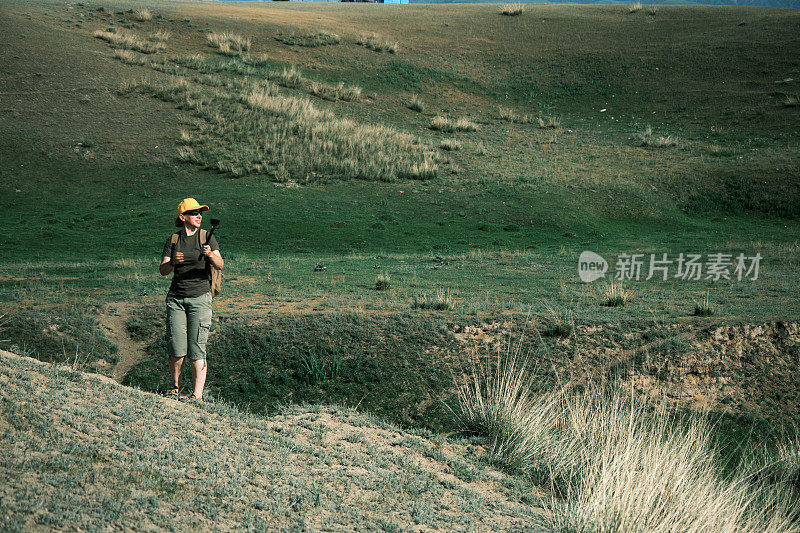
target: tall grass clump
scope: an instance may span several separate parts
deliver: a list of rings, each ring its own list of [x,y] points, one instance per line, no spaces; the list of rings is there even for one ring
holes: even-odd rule
[[[151,54],[164,49],[165,45],[161,42],[156,42],[143,39],[132,33],[119,31],[113,32],[99,30],[94,32],[93,36],[107,42],[114,48],[119,48],[128,50],[132,50],[147,54]]]
[[[524,10],[524,5],[520,2],[516,3],[506,4],[502,6],[500,13],[506,16],[519,16],[523,14]]]
[[[389,42],[384,40],[376,34],[361,35],[357,40],[357,44],[377,52],[385,52],[395,54],[400,51],[399,43],[395,42]]]
[[[641,11],[643,7],[641,3],[637,2],[629,6],[628,12],[631,13],[635,13]]]
[[[410,96],[407,106],[410,109],[417,112],[421,112],[424,111],[424,103],[418,94],[414,94]]]
[[[355,101],[359,99],[362,91],[360,87],[353,85],[345,87],[344,82],[340,82],[336,85],[332,85],[321,82],[316,82],[312,81],[308,83],[308,93],[324,99],[331,100]]]
[[[378,275],[375,286],[375,290],[380,291],[384,291],[390,289],[391,285],[390,275],[386,273],[382,273]]]
[[[152,12],[149,9],[145,8],[136,11],[130,15],[135,21],[143,22],[152,20],[154,16]]]
[[[117,49],[113,51],[113,56],[123,62],[123,63],[135,65],[144,65],[146,62],[143,56],[141,56],[129,50],[121,49]]]
[[[633,137],[636,140],[640,146],[647,147],[653,147],[660,148],[674,146],[677,144],[676,140],[671,136],[655,136],[652,127],[648,125],[644,131],[636,133]]]
[[[251,39],[228,31],[223,32],[214,32],[207,34],[207,40],[210,46],[219,50],[223,55],[234,56],[239,55],[249,50],[251,46]]]
[[[557,129],[561,128],[561,119],[556,116],[541,116],[537,118],[537,122],[539,127],[545,129],[549,128],[553,129]]]
[[[162,30],[157,31],[152,33],[148,35],[147,40],[153,42],[166,42],[172,36],[171,32]]]
[[[453,301],[451,292],[448,290],[438,289],[433,293],[428,293],[413,297],[412,306],[411,304],[412,309],[447,310],[453,308]]]
[[[630,295],[629,290],[625,289],[621,281],[611,280],[609,283],[603,286],[603,305],[610,307],[623,307],[630,299]]]
[[[712,304],[710,302],[710,294],[707,290],[703,298],[695,303],[694,315],[704,317],[713,315],[714,312]]]
[[[466,118],[467,117],[462,117],[455,120],[451,118],[440,115],[433,118],[429,127],[433,130],[448,133],[459,131],[475,131],[479,129],[478,125]]]
[[[549,485],[553,493],[552,511],[542,517],[546,530],[570,532],[731,532],[798,531],[792,520],[797,507],[786,488],[776,484],[759,486],[749,483],[746,475],[723,476],[719,469],[719,452],[712,443],[712,427],[706,418],[674,415],[627,396],[619,388],[589,388],[581,392],[560,390],[544,394],[532,394],[536,381],[529,359],[511,351],[475,364],[462,376],[456,376],[458,402],[454,412],[465,429],[488,436],[490,458],[531,476],[536,482]]]

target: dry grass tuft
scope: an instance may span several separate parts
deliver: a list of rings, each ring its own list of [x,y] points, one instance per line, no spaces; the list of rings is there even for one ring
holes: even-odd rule
[[[152,33],[148,35],[147,40],[153,42],[166,42],[171,37],[172,33],[167,31],[161,30]]]
[[[135,20],[140,22],[151,21],[154,17],[153,13],[149,9],[145,8],[136,11],[130,15]]]
[[[331,100],[356,101],[360,98],[362,91],[360,87],[356,86],[345,86],[344,82],[340,82],[336,85],[332,85],[320,82],[312,81],[308,83],[308,93],[324,99]]]
[[[523,14],[524,10],[524,4],[520,3],[512,3],[503,5],[501,9],[500,14],[507,16],[519,16]]]
[[[425,293],[414,297],[411,305],[412,309],[444,310],[453,309],[453,298],[450,290],[438,289],[433,293]]]
[[[536,121],[539,127],[545,129],[545,128],[560,129],[561,127],[561,121],[560,117],[554,116],[541,116],[537,117]]]
[[[424,103],[420,97],[416,94],[412,94],[409,99],[407,106],[410,109],[417,112],[421,112],[424,111]]]
[[[454,120],[445,116],[439,115],[433,118],[429,127],[433,130],[448,133],[459,131],[477,131],[480,127],[465,117]]]
[[[628,12],[630,13],[634,13],[638,12],[642,10],[643,6],[640,2],[638,2],[629,6]]]
[[[114,49],[113,56],[123,62],[123,63],[135,65],[143,65],[146,63],[145,58],[129,50],[121,49]]]
[[[710,302],[710,294],[707,290],[703,298],[695,303],[694,316],[704,316],[702,317],[710,316],[714,314],[714,310],[712,305]]]
[[[675,146],[677,143],[676,139],[671,136],[656,136],[653,134],[653,130],[651,126],[647,126],[645,130],[634,135],[633,139],[637,141],[641,147],[654,147],[659,148]]]
[[[800,106],[800,96],[796,95],[787,95],[782,103],[783,107],[789,108],[792,107],[796,107]]]
[[[603,305],[607,307],[622,307],[629,301],[631,296],[629,291],[625,289],[621,281],[611,280],[602,289],[604,298]]]
[[[385,52],[395,54],[399,52],[400,48],[398,42],[389,42],[384,40],[375,33],[367,35],[361,35],[357,41],[357,44],[377,52]]]
[[[207,34],[207,40],[210,46],[218,49],[220,53],[230,56],[234,56],[239,55],[249,50],[251,46],[251,38],[244,37],[238,34],[226,31],[227,32],[214,32]]]
[[[142,39],[132,33],[119,31],[113,32],[99,30],[94,32],[93,36],[107,42],[113,47],[141,52],[147,54],[151,54],[164,49],[165,45],[161,42],[154,42]]]
[[[442,150],[451,151],[456,151],[461,150],[462,146],[461,142],[455,139],[445,139],[440,142],[439,146]]]
[[[285,67],[277,77],[277,82],[282,86],[289,88],[294,88],[298,87],[303,83],[304,79],[300,70],[293,65]]]
[[[523,115],[517,115],[514,110],[503,106],[499,106],[498,109],[498,118],[501,120],[512,123],[524,124],[528,124],[534,121],[528,114]]]
[[[650,6],[647,11],[647,14],[650,16],[655,16],[658,12],[658,7],[656,6]]]

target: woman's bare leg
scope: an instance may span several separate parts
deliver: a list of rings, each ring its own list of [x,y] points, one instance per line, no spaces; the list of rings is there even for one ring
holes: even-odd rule
[[[169,369],[173,387],[178,388],[179,386],[180,377],[184,360],[184,357],[177,358],[175,357],[169,357]]]
[[[193,395],[198,398],[203,398],[204,385],[206,380],[207,370],[207,364],[206,359],[192,360],[192,373],[194,390]]]

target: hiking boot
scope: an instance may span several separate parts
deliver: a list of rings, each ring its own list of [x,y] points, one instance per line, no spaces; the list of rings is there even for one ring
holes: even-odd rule
[[[184,403],[193,404],[201,404],[204,402],[203,401],[202,397],[197,397],[193,395],[195,394],[192,394],[181,399]]]
[[[164,394],[165,397],[178,401],[180,401],[181,397],[179,393],[179,388],[177,387],[170,387]]]

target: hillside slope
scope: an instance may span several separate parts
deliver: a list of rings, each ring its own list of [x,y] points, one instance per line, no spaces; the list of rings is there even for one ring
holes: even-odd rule
[[[221,402],[192,407],[117,384],[106,378],[0,352],[0,529],[4,531],[57,529],[234,530],[437,530],[502,530],[526,528],[535,523],[536,510],[526,503],[542,495],[482,463],[482,447],[412,434],[355,411],[333,407],[291,408],[270,419],[249,415]]]

